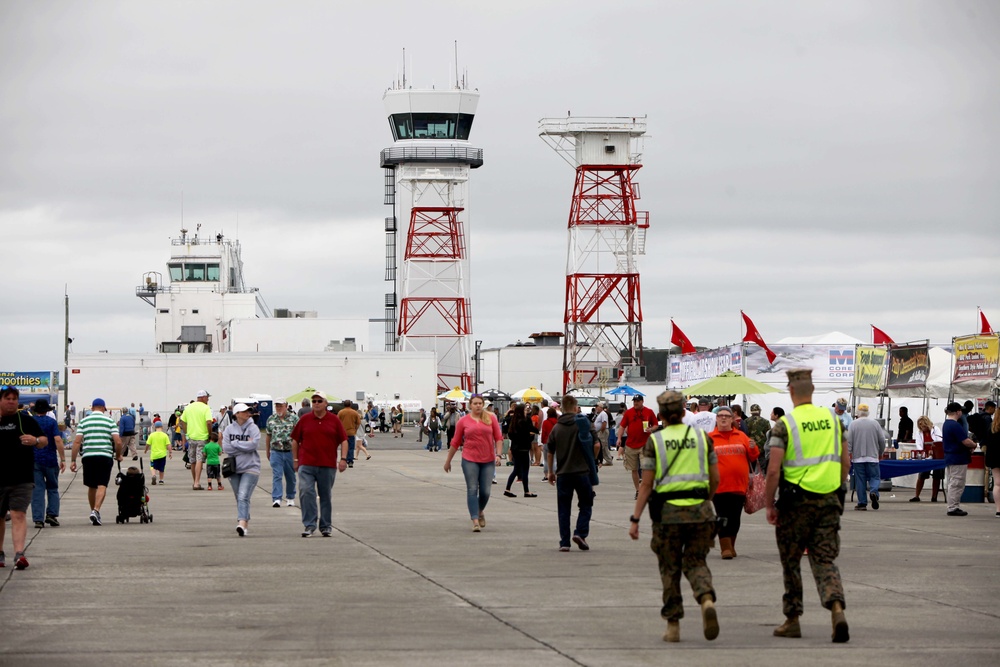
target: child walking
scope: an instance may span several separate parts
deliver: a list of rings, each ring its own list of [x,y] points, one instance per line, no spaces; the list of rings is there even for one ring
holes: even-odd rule
[[[220,461],[219,456],[221,452],[221,448],[219,444],[219,435],[217,431],[210,434],[210,441],[204,445],[204,449],[207,469],[208,483],[208,490],[212,490],[212,479],[217,481],[219,490],[223,490],[222,478],[220,472]]]
[[[150,456],[151,475],[150,476],[150,486],[157,484],[157,474],[159,484],[164,484],[164,477],[166,461],[168,457],[172,459],[172,452],[170,448],[170,440],[166,433],[163,432],[163,425],[162,421],[154,421],[154,430],[147,438],[145,450]]]

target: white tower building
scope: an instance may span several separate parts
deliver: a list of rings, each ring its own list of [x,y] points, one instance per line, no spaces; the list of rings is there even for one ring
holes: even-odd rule
[[[409,88],[404,77],[400,85],[386,91],[383,99],[394,141],[392,146],[381,151],[381,165],[385,171],[385,204],[393,207],[392,215],[385,219],[386,241],[386,280],[392,286],[385,299],[385,350],[434,351],[438,361],[438,384],[441,389],[458,386],[471,391],[475,382],[470,371],[472,324],[468,293],[469,261],[467,225],[470,219],[468,196],[469,172],[483,164],[483,150],[470,146],[469,138],[480,94],[459,82],[449,90]]]

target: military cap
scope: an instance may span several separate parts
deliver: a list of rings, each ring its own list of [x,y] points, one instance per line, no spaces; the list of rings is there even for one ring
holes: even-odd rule
[[[683,395],[676,391],[668,390],[658,395],[657,402],[661,409],[670,408],[682,409],[685,403]]]
[[[804,368],[800,368],[798,369],[793,369],[786,371],[786,374],[789,382],[802,381],[812,381],[812,369]]]
[[[760,414],[761,412],[761,407],[757,404],[753,404],[750,406],[750,410],[751,414]]]

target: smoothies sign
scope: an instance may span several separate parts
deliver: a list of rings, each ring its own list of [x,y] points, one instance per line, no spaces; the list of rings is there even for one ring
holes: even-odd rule
[[[992,380],[998,376],[998,361],[1000,361],[1000,336],[994,335],[974,335],[955,338],[955,366],[954,381],[959,382],[969,380]]]
[[[0,387],[12,386],[17,388],[21,397],[20,403],[27,403],[39,398],[45,398],[49,400],[54,400],[53,394],[55,394],[57,389],[53,385],[53,373],[49,371],[40,372],[0,371]]]

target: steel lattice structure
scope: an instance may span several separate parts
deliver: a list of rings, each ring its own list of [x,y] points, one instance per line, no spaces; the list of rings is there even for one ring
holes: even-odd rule
[[[642,316],[639,272],[636,259],[645,251],[645,235],[649,225],[648,213],[636,209],[639,191],[633,177],[641,167],[639,153],[634,149],[645,130],[645,120],[633,118],[569,118],[540,120],[540,136],[575,168],[576,175],[569,216],[564,321],[565,327],[563,377],[563,391],[609,384],[622,375],[642,375]]]

